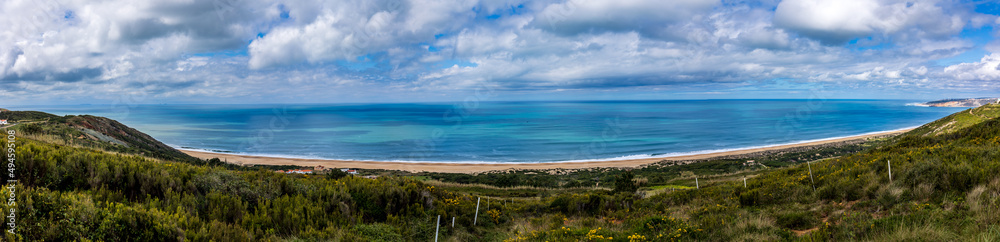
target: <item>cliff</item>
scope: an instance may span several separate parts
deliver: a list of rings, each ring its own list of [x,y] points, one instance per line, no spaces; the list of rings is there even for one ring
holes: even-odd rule
[[[998,103],[1000,100],[1000,98],[969,98],[965,99],[949,99],[927,102],[923,104],[931,107],[978,107],[987,104],[994,103]]]

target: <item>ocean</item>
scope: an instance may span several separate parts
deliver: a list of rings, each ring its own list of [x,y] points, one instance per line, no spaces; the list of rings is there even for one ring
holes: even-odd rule
[[[384,161],[499,163],[508,162],[551,162],[628,159],[695,154],[803,142],[915,127],[964,109],[914,106],[912,100],[670,100],[666,101],[555,101],[352,104],[165,105],[82,105],[13,107],[17,110],[37,110],[62,115],[87,114],[112,118],[148,134],[165,143],[178,148],[216,152],[281,157]]]

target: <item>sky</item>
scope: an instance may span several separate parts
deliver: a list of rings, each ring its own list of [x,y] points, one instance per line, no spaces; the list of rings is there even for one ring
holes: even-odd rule
[[[364,0],[7,0],[0,2],[0,62],[0,105],[215,103],[352,103],[531,100],[582,100],[835,98],[853,99],[924,99],[1000,96],[1000,4],[995,1],[799,0],[770,1],[706,0],[544,0],[538,1]]]

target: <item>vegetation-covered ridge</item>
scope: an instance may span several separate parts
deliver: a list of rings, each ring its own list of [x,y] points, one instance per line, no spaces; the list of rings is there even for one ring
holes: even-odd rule
[[[1000,235],[1000,118],[984,119],[951,132],[927,135],[916,130],[897,138],[871,143],[860,151],[815,161],[799,153],[769,158],[788,165],[782,168],[744,169],[705,169],[717,165],[728,168],[726,161],[671,165],[668,170],[592,170],[616,173],[603,187],[532,187],[529,180],[516,180],[502,187],[441,181],[431,176],[381,176],[374,180],[348,176],[286,175],[263,170],[241,170],[156,159],[21,138],[17,154],[21,182],[17,185],[18,235],[5,234],[4,241],[30,240],[181,241],[429,241],[435,237],[435,220],[441,215],[440,237],[444,241],[647,241],[796,240],[825,241],[866,240],[996,241]],[[657,173],[687,173],[656,186],[659,192],[642,195],[636,192],[650,189]],[[10,191],[3,189],[0,196],[8,196]],[[780,161],[783,157],[800,161]]]
[[[927,136],[951,133],[962,129],[985,121],[989,119],[1000,117],[1000,104],[989,104],[978,107],[958,112],[941,119],[929,123],[907,133],[907,135],[916,135]]]
[[[59,144],[93,148],[109,151],[143,155],[160,159],[200,163],[202,161],[183,153],[161,142],[142,132],[109,118],[86,115],[74,116],[76,115],[58,116],[44,112],[32,111],[1,111],[0,119],[7,119],[12,123],[16,124],[13,128],[19,130],[24,135],[28,135],[33,138]]]

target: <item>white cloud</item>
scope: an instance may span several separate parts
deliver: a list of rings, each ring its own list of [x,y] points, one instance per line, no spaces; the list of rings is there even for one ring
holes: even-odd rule
[[[949,1],[846,0],[737,2],[709,0],[656,1],[648,0],[437,1],[421,0],[298,0],[126,1],[44,0],[40,2],[13,0],[0,3],[0,25],[13,27],[0,29],[0,96],[29,95],[29,91],[69,97],[111,89],[112,96],[146,92],[151,99],[230,98],[236,100],[297,100],[315,94],[332,97],[364,99],[365,93],[387,92],[394,98],[437,96],[489,83],[512,92],[539,92],[624,89],[677,90],[700,94],[707,89],[773,83],[780,79],[848,88],[898,86],[949,88],[948,83],[964,86],[995,80],[994,58],[945,68],[927,64],[983,46],[958,34],[960,30],[998,24],[997,16],[978,14]],[[994,53],[997,49],[996,41],[983,48]],[[855,44],[841,45],[850,39],[859,39]],[[383,100],[369,93],[372,100]]]
[[[950,77],[961,81],[986,82],[996,84],[1000,84],[1000,53],[995,53],[983,57],[979,62],[969,63],[962,63],[949,66],[944,69],[944,73]]]
[[[421,1],[415,0],[404,3],[396,0],[375,1],[352,0],[333,3],[325,3],[320,1],[290,5],[290,14],[295,15],[301,12],[310,12],[309,17],[291,24],[277,27],[264,37],[257,39],[249,45],[250,67],[254,69],[305,62],[314,63],[338,60],[352,60],[356,57],[371,53],[386,51],[392,48],[434,40],[435,35],[444,32],[456,30],[474,18],[475,14],[469,10],[476,5],[476,1]],[[358,8],[342,7],[344,6],[363,6]]]
[[[262,8],[267,5],[249,2],[225,16],[216,14],[218,10],[211,1],[129,1],[125,0],[96,2],[83,0],[71,1],[44,0],[40,1],[10,0],[0,3],[0,20],[3,26],[15,26],[0,30],[0,50],[6,50],[0,59],[0,74],[8,77],[15,76],[20,79],[27,79],[36,76],[49,76],[53,73],[71,73],[80,69],[107,69],[120,72],[102,76],[106,77],[121,76],[128,68],[104,67],[117,65],[124,58],[132,58],[136,61],[168,61],[187,53],[240,48],[265,19],[250,18],[253,9]]]
[[[892,36],[896,38],[911,39],[926,37],[937,38],[950,36],[962,30],[970,16],[955,15],[942,7],[947,1],[864,0],[786,0],[777,5],[774,21],[776,25],[828,43],[842,43],[855,38],[868,37],[881,38],[885,36]]]

